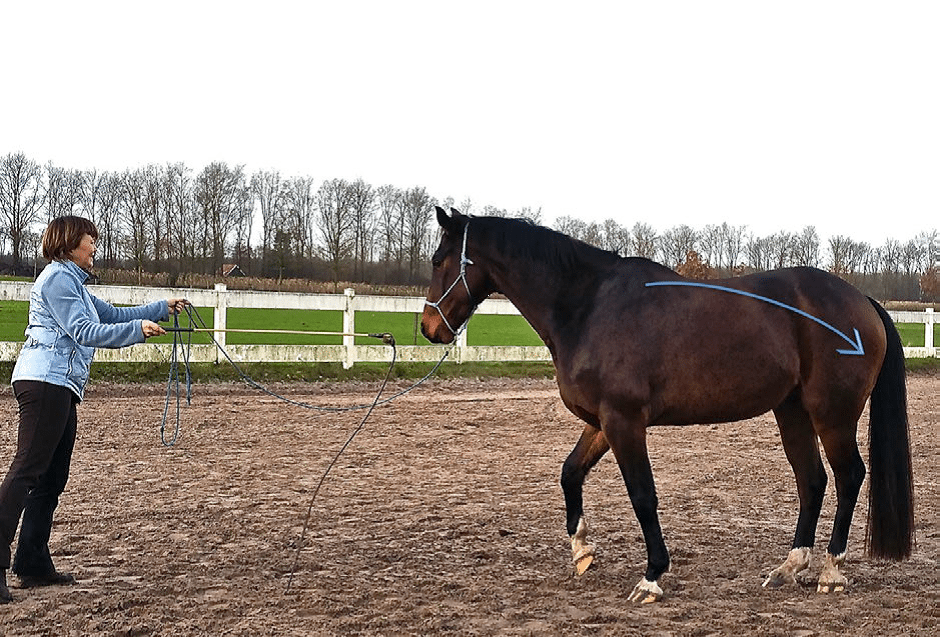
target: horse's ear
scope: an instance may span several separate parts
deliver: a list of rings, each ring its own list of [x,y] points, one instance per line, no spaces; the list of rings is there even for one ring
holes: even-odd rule
[[[442,229],[446,230],[452,225],[451,220],[444,209],[439,206],[435,206],[436,210],[436,214],[437,220]]]
[[[460,233],[462,229],[462,224],[464,220],[464,216],[455,209],[452,208],[453,216],[449,216],[445,210],[439,206],[435,206],[436,210],[437,221],[441,227],[446,233],[455,235]]]

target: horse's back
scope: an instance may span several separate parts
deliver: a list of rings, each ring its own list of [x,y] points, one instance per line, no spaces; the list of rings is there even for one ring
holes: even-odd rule
[[[867,297],[845,281],[818,269],[792,268],[727,279],[690,282],[667,270],[626,260],[623,272],[614,272],[607,283],[600,287],[591,318],[567,367],[567,379],[583,388],[586,381],[594,386],[595,401],[607,399],[648,403],[652,422],[680,424],[739,420],[772,410],[797,389],[817,397],[833,391],[855,405],[864,403],[874,384],[885,350],[884,326]],[[853,355],[838,352],[851,348],[845,337],[853,338],[857,328],[865,354]]]

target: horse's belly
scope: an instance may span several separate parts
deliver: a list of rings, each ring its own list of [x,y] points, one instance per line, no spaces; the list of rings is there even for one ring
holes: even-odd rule
[[[747,419],[758,416],[772,409],[775,406],[763,406],[752,409],[743,409],[732,406],[724,410],[715,408],[701,409],[676,407],[666,410],[652,420],[650,425],[677,425],[710,424],[733,422]]]
[[[791,393],[798,383],[797,375],[781,368],[752,371],[746,374],[740,373],[704,374],[698,377],[695,382],[671,382],[666,384],[651,401],[654,407],[651,411],[651,424],[708,424],[743,420],[760,415],[775,408]]]

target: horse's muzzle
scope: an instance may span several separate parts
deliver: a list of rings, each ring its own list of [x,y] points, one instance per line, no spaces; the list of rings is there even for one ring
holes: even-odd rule
[[[454,335],[444,322],[441,317],[438,311],[430,307],[426,307],[423,313],[421,325],[421,331],[424,337],[433,344],[449,344],[454,340]]]

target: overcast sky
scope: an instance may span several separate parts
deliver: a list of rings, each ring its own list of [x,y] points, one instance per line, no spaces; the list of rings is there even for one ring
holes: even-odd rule
[[[179,1],[126,2],[17,2],[4,5],[0,92],[0,154],[22,151],[34,160],[70,168],[112,170],[181,161],[198,171],[213,160],[324,180],[339,177],[402,187],[425,186],[432,196],[510,209],[541,208],[545,224],[563,215],[598,221],[612,216],[627,227],[642,221],[658,229],[728,222],[762,235],[814,225],[823,239],[838,233],[879,245],[887,238],[905,240],[940,224],[940,2],[711,1],[573,2],[388,2]]]

